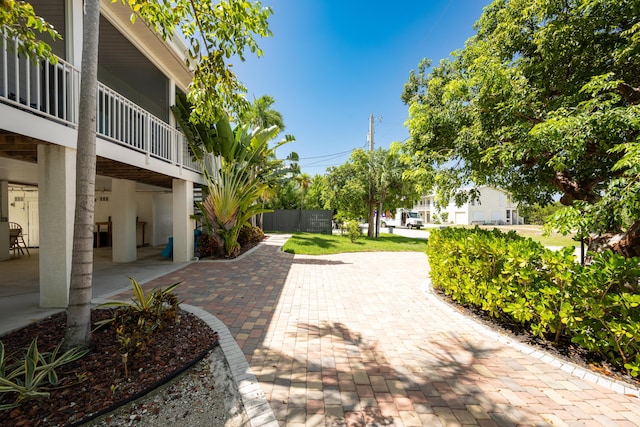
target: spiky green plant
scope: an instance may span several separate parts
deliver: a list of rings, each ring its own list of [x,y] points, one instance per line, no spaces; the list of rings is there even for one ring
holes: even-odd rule
[[[238,255],[240,248],[238,241],[238,236],[242,226],[248,223],[251,217],[266,211],[261,204],[256,203],[268,186],[249,170],[245,169],[243,163],[231,163],[224,161],[215,177],[207,176],[209,187],[208,195],[200,206],[206,218],[206,223],[210,230],[223,242],[226,256],[232,258]]]
[[[11,409],[18,406],[25,400],[50,397],[46,386],[55,386],[59,383],[56,369],[63,365],[79,359],[87,353],[88,349],[73,348],[59,355],[62,342],[57,345],[53,352],[40,352],[38,349],[36,336],[31,343],[24,358],[8,362],[3,344],[0,340],[0,411]],[[8,402],[3,401],[7,395],[15,398]]]

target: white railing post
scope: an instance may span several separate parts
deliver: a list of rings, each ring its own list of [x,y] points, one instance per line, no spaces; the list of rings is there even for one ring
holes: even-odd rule
[[[146,159],[146,163],[149,164],[150,163],[151,153],[151,144],[152,146],[151,137],[151,117],[149,113],[147,112],[145,116],[146,123],[145,124],[146,129],[145,136],[145,145]]]
[[[6,39],[3,36],[0,40],[2,40],[2,52],[0,52],[2,55],[2,62],[3,66],[2,73],[2,95],[7,98],[9,97],[8,92],[8,59],[7,54],[8,48]]]

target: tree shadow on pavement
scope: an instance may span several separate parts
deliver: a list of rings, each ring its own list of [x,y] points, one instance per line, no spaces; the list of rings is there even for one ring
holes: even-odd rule
[[[421,348],[416,366],[395,366],[379,342],[370,342],[360,334],[339,323],[323,322],[319,324],[299,323],[297,338],[306,337],[307,354],[299,354],[297,349],[305,346],[297,343],[295,354],[285,354],[262,347],[252,364],[257,377],[265,389],[277,419],[283,422],[300,422],[309,424],[315,418],[324,418],[323,425],[352,426],[392,425],[399,419],[406,425],[453,425],[486,423],[502,425],[514,425],[531,422],[531,414],[526,414],[526,408],[511,406],[497,391],[494,396],[486,394],[476,383],[484,380],[474,366],[484,359],[490,359],[494,352],[491,348],[477,348],[470,344],[456,345],[430,344],[428,348]],[[334,357],[321,350],[328,347],[333,348]]]

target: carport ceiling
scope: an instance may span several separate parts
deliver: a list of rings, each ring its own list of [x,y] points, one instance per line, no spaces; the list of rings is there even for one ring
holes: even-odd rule
[[[96,165],[96,174],[107,177],[121,179],[128,179],[136,182],[166,189],[172,189],[172,177],[137,167],[125,164],[104,158],[98,157]],[[37,164],[37,148],[38,144],[47,144],[49,143],[32,138],[0,131],[0,157],[8,158],[14,160]]]

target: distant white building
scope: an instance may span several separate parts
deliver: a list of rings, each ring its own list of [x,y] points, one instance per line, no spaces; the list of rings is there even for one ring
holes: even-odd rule
[[[447,206],[441,206],[437,205],[434,194],[421,197],[413,209],[419,213],[425,224],[435,223],[465,225],[480,224],[493,224],[497,225],[512,224],[523,224],[524,220],[519,216],[517,206],[511,199],[510,195],[506,191],[489,186],[478,187],[480,194],[479,200],[471,203],[467,202],[461,206],[456,206],[453,201]]]

